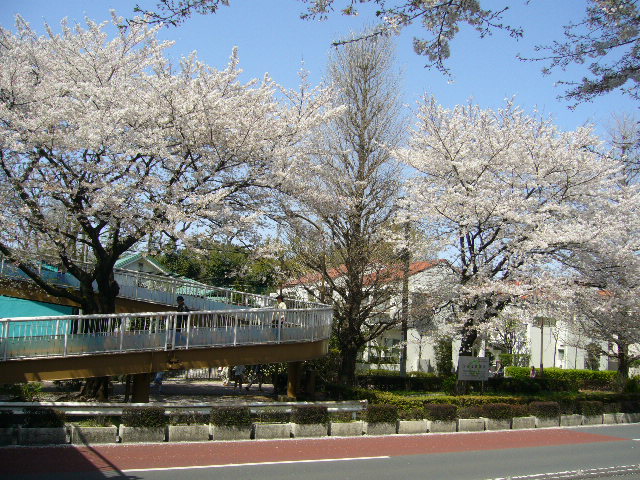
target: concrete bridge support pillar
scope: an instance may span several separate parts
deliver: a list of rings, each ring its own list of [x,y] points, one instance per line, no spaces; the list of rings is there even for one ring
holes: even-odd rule
[[[132,374],[132,392],[131,401],[134,403],[149,403],[151,373],[140,373],[138,374]]]
[[[287,372],[288,376],[287,383],[287,396],[291,398],[297,398],[300,390],[300,386],[303,361],[298,361],[296,362],[289,362]]]

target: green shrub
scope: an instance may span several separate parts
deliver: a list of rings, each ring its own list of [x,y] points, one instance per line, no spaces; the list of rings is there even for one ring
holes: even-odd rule
[[[557,400],[560,409],[560,413],[565,415],[578,413],[580,409],[577,398],[560,398]]]
[[[529,410],[528,405],[524,404],[511,404],[512,414],[512,418],[515,417],[522,417],[529,416],[530,414]]]
[[[450,375],[452,376],[445,377],[442,384],[442,389],[446,394],[451,395],[455,393],[456,389],[457,380],[456,376]]]
[[[38,401],[44,384],[37,382],[30,382],[28,383],[21,383],[15,384],[10,387],[11,394],[13,395],[13,400],[17,401],[32,402]]]
[[[577,403],[579,407],[579,412],[583,415],[587,416],[591,416],[602,415],[604,412],[604,407],[603,402],[599,401],[581,401]]]
[[[211,410],[210,419],[211,424],[222,427],[231,427],[244,428],[251,427],[252,421],[250,410],[248,407],[216,407]]]
[[[129,427],[139,427],[148,428],[163,427],[168,424],[168,418],[163,407],[145,406],[143,407],[129,407],[123,408],[122,419],[122,424]]]
[[[438,420],[447,421],[451,421],[457,419],[457,407],[453,405],[449,404],[441,404],[429,403],[425,405],[425,414],[427,419],[434,421]]]
[[[560,405],[556,402],[540,402],[536,401],[529,404],[529,410],[530,414],[540,418],[552,418],[560,416]]]
[[[439,375],[446,376],[450,375],[453,369],[452,350],[452,338],[442,338],[437,341],[434,349],[436,368]]]
[[[398,407],[393,405],[383,404],[376,404],[372,405],[368,405],[366,412],[366,419],[368,423],[395,423],[398,418]]]
[[[636,393],[634,394],[640,393],[640,377],[635,377],[627,379],[623,387],[623,392],[626,393]]]
[[[424,408],[410,408],[408,409],[403,409],[399,410],[399,419],[404,420],[420,420],[425,418],[425,413]]]
[[[570,390],[578,391],[578,389],[586,390],[615,391],[619,380],[619,374],[615,371],[602,371],[571,369],[549,368],[544,368],[543,376],[535,379],[537,381],[542,380],[548,382],[548,386],[542,390],[559,391],[558,387],[568,383]],[[525,379],[529,378],[530,369],[526,367],[506,367],[505,372],[506,377]]]
[[[255,418],[257,422],[264,423],[289,423],[291,420],[291,413],[285,410],[276,408],[269,408],[259,411]]]
[[[169,425],[197,425],[208,424],[209,422],[210,415],[205,413],[191,412],[182,412],[178,413],[172,413],[169,418]]]
[[[294,407],[291,416],[291,421],[298,424],[327,424],[329,420],[329,414],[326,406],[318,405],[301,405]]]
[[[458,418],[463,418],[468,419],[475,418],[479,418],[483,416],[482,411],[482,406],[465,406],[467,407],[462,407],[458,409],[458,413],[457,414]]]
[[[0,411],[0,428],[8,428],[13,426],[16,422],[15,416],[11,410],[4,410]]]
[[[509,367],[513,366],[518,367],[525,367],[529,365],[530,359],[530,354],[515,354],[501,353],[499,356],[499,360],[504,367]]]
[[[620,406],[620,402],[608,402],[604,404],[604,413],[616,413],[620,412],[621,407]]]
[[[113,417],[109,416],[101,415],[92,415],[90,416],[86,416],[78,417],[74,418],[73,423],[81,426],[92,427],[101,427],[112,426],[116,424]]]
[[[622,413],[640,413],[640,401],[636,400],[626,400],[620,402],[620,410],[618,410]]]
[[[480,412],[482,417],[499,420],[506,419],[510,419],[514,416],[514,405],[509,404],[505,403],[490,403],[479,406]]]
[[[65,422],[65,413],[62,411],[50,408],[38,407],[28,407],[24,409],[23,426],[31,428],[51,428],[64,426]]]

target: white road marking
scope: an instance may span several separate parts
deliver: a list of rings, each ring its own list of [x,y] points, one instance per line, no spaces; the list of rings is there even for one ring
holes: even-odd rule
[[[620,475],[628,473],[636,473],[640,472],[640,465],[627,465],[623,466],[619,466],[599,468],[589,469],[536,474],[519,476],[500,477],[486,480],[534,480],[538,479],[551,480],[584,480],[590,478],[599,478],[599,475],[604,474],[609,474]]]
[[[124,473],[137,472],[164,471],[177,470],[200,469],[221,468],[253,466],[277,465],[303,463],[331,462],[366,460],[383,459],[389,459],[389,456],[375,456],[371,457],[362,457],[344,458],[328,459],[306,460],[279,461],[267,462],[246,463],[213,465],[195,466],[172,467],[160,468],[128,469],[119,471]]]

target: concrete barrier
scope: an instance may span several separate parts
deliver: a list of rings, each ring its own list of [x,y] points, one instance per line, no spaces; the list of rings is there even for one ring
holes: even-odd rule
[[[166,438],[165,427],[132,427],[120,425],[119,430],[119,435],[121,443],[151,443],[164,442]]]
[[[60,444],[64,444],[68,443],[66,427],[58,427],[46,428],[42,427],[36,428],[22,427],[18,427],[18,444],[23,445],[39,445]]]
[[[253,426],[253,438],[258,439],[274,439],[291,438],[291,423],[255,423]]]
[[[459,432],[476,432],[485,430],[485,420],[482,418],[476,418],[474,419],[458,419],[458,423],[457,428]]]
[[[330,422],[329,431],[329,436],[362,436],[364,431],[364,421],[354,421],[352,422]]]
[[[234,440],[250,440],[253,428],[252,426],[248,427],[242,427],[222,426],[210,425],[210,434],[213,440],[225,441]]]
[[[582,425],[583,418],[582,415],[577,414],[573,414],[571,415],[561,415],[560,418],[560,426],[578,426]]]
[[[167,441],[172,442],[191,442],[208,441],[210,438],[210,432],[209,425],[169,425],[167,432]]]
[[[541,428],[556,427],[560,426],[560,418],[558,417],[547,418],[541,417],[536,417],[536,428]]]
[[[397,434],[420,434],[428,432],[428,422],[425,420],[399,420],[397,423]]]
[[[118,428],[115,426],[89,427],[85,426],[71,425],[71,443],[77,445],[104,444],[117,442],[118,436]]]
[[[603,424],[603,415],[583,415],[582,420],[582,425],[594,425]]]
[[[328,436],[328,425],[324,424],[297,424],[293,423],[291,429],[292,434],[294,438],[317,437]]]
[[[450,421],[446,420],[435,420],[431,421],[428,421],[428,431],[434,433],[449,433],[457,431],[457,422],[453,420]]]
[[[512,428],[512,419],[497,419],[485,418],[485,430],[507,430]]]
[[[397,423],[366,423],[365,433],[368,435],[387,435],[396,434],[397,430]]]

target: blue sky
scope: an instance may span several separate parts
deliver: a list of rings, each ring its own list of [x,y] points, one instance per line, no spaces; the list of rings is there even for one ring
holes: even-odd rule
[[[413,53],[411,46],[412,36],[422,34],[419,26],[412,27],[397,38],[397,65],[403,76],[404,102],[415,111],[417,101],[425,94],[434,95],[440,103],[450,107],[471,100],[486,108],[497,108],[504,104],[504,99],[515,96],[516,102],[529,112],[537,109],[552,117],[562,129],[573,129],[586,123],[594,123],[599,133],[604,133],[614,111],[635,114],[638,105],[618,94],[610,94],[570,111],[566,102],[556,99],[563,91],[554,85],[558,79],[580,79],[580,68],[543,77],[540,63],[518,61],[515,55],[534,56],[533,46],[561,39],[562,25],[572,20],[576,22],[583,18],[584,0],[534,0],[529,6],[522,0],[484,0],[487,8],[509,3],[511,7],[505,22],[525,29],[525,38],[516,40],[499,31],[482,41],[474,30],[464,28],[452,45],[452,57],[448,64],[453,74],[452,80],[437,72],[423,68],[426,60]],[[323,22],[299,20],[305,5],[296,0],[231,0],[231,8],[224,7],[215,15],[193,17],[180,27],[163,29],[160,37],[177,42],[169,52],[175,59],[196,49],[200,58],[212,66],[223,68],[234,46],[238,46],[241,64],[246,78],[261,77],[267,72],[278,82],[291,88],[298,84],[297,73],[303,61],[314,83],[320,81],[324,74],[332,40],[372,24],[374,19],[363,6],[361,15],[355,18],[336,15]],[[19,13],[41,32],[44,21],[56,27],[64,16],[81,22],[85,15],[95,20],[109,20],[109,10],[114,9],[123,16],[132,16],[132,0],[0,0],[0,26],[13,29],[15,13]],[[152,9],[155,5],[155,0],[139,0],[141,6]]]

